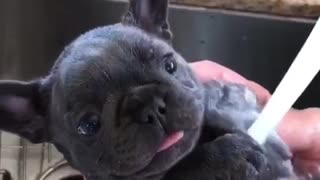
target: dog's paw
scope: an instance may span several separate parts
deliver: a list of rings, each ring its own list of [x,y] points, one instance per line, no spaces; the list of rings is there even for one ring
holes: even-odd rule
[[[240,177],[247,179],[256,179],[254,178],[270,174],[270,169],[267,156],[261,146],[248,135],[246,133],[239,131],[231,134],[227,134],[223,136],[218,138],[214,141],[203,146],[208,146],[203,148],[207,149],[207,153],[215,152],[216,153],[209,156],[220,156],[214,158],[217,162],[208,162],[208,165],[213,164],[220,163],[222,168],[221,170],[223,174],[230,176],[234,176],[235,178]],[[271,177],[268,179],[272,179]]]
[[[171,171],[165,180],[194,180],[192,179],[211,180],[225,179],[234,180],[275,180],[283,178],[287,180],[288,176],[283,176],[283,171],[284,165],[282,160],[276,159],[279,156],[274,156],[274,151],[270,154],[265,147],[260,145],[245,132],[236,130],[231,133],[226,134],[215,139],[207,142],[196,147],[194,151],[176,166]]]

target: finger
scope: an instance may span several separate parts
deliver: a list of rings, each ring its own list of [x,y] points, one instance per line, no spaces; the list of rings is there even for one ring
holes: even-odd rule
[[[302,110],[295,110],[293,109],[288,112],[281,123],[278,128],[278,133],[294,152],[308,152],[311,156],[312,153],[320,155],[320,115],[320,108],[310,108]]]
[[[221,65],[211,61],[205,60],[203,61],[202,61],[191,63],[190,64],[191,67],[199,79],[204,82],[212,80],[223,80],[231,82],[235,82],[243,84],[245,84],[247,80],[243,77],[237,73]]]
[[[310,151],[306,151],[296,152],[295,151],[294,156],[299,158],[301,159],[313,161],[315,160],[320,163],[320,156],[319,152],[316,152],[311,149]]]
[[[295,169],[297,170],[299,174],[310,179],[315,179],[320,178],[320,164],[319,160],[316,160],[302,159],[298,157],[299,158],[295,158],[293,162],[294,162]]]
[[[258,98],[259,102],[263,105],[265,105],[271,95],[270,95],[269,91],[264,88],[260,85],[252,81],[249,81],[245,78],[239,74],[221,65],[214,62],[205,60],[206,61],[201,61],[193,63],[190,64],[192,69],[200,80],[204,82],[212,80],[222,80],[246,85],[247,86],[253,91],[254,91]]]
[[[271,96],[270,92],[266,89],[260,85],[256,83],[253,81],[247,81],[246,85],[255,93],[258,99],[258,100],[261,104],[262,105],[266,105],[266,104],[270,98]]]

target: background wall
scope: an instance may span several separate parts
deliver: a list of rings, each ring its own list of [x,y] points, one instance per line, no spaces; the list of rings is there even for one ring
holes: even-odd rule
[[[235,70],[246,77],[260,83],[272,92],[279,82],[305,41],[314,24],[313,20],[299,19],[292,19],[240,13],[227,11],[200,9],[188,7],[174,6],[170,11],[170,18],[172,29],[174,33],[174,47],[190,62],[206,59],[214,60]],[[92,28],[117,22],[122,12],[126,8],[126,3],[119,1],[95,0],[27,0],[0,0],[0,79],[29,79],[45,75],[64,46],[80,34]],[[22,176],[26,175],[28,180],[33,179],[38,172],[42,162],[44,167],[48,162],[48,158],[42,161],[42,145],[34,147],[14,136],[2,133],[0,167],[10,169],[16,179],[23,180]],[[320,106],[319,96],[320,86],[320,75],[319,74],[294,107]],[[53,162],[62,158],[59,154],[53,150],[47,151],[47,146],[44,154]],[[18,147],[22,144],[26,144],[24,151]],[[24,172],[22,168],[24,164],[27,168]],[[24,157],[28,158],[23,161]]]

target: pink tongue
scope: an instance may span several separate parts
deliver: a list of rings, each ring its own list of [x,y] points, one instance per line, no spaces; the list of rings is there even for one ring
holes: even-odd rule
[[[182,131],[178,131],[180,132],[176,132],[172,134],[168,137],[165,140],[160,147],[158,151],[159,152],[163,151],[169,148],[175,144],[180,140],[183,138],[184,134],[184,132]]]

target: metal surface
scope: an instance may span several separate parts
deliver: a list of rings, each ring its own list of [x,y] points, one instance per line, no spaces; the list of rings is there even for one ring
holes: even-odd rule
[[[69,164],[65,161],[63,160],[59,162],[50,167],[41,174],[37,180],[46,180],[47,177],[56,170],[63,167],[68,165]]]
[[[70,169],[70,167],[66,160],[62,160],[58,162],[49,167],[34,180],[57,180],[66,177],[74,176],[79,175],[78,171],[70,170],[67,174],[64,170],[63,172],[62,169],[67,170],[65,169]]]
[[[310,32],[314,24],[311,20],[299,20],[239,13],[235,12],[199,9],[180,7],[170,8],[170,20],[174,35],[174,46],[189,62],[206,59],[214,60],[235,70],[246,77],[260,83],[272,92],[280,81]],[[27,0],[0,0],[0,79],[12,78],[19,79],[29,79],[45,75],[65,45],[82,33],[92,28],[117,22],[121,14],[126,7],[126,3],[106,0]],[[9,148],[11,152],[20,151],[20,156],[13,156],[20,162],[18,168],[22,177],[29,173],[31,165],[23,159],[30,157],[30,150],[40,152],[32,157],[41,160],[37,173],[54,161],[52,149],[41,145],[37,146],[18,143],[14,137],[3,133],[0,155],[0,167],[5,169],[8,164],[4,164],[2,160],[10,158],[3,155]],[[295,107],[300,107],[320,106],[320,75],[318,75],[310,86],[295,105]],[[7,144],[10,138],[15,142]],[[31,178],[21,177],[21,180]],[[44,158],[47,163],[42,164]]]
[[[0,169],[0,180],[12,180],[12,178],[10,172],[6,171],[8,170]]]
[[[205,59],[214,60],[235,70],[248,78],[260,83],[271,91],[276,87],[305,40],[314,25],[313,21],[296,20],[263,16],[257,16],[225,11],[210,11],[202,9],[184,8],[171,8],[170,15],[171,25],[175,36],[174,45],[179,52],[190,61]],[[20,0],[0,0],[0,77],[11,77],[27,79],[40,75],[44,75],[64,46],[80,34],[92,28],[117,22],[121,14],[126,7],[126,3],[106,0],[51,0],[47,1],[37,0],[24,1]],[[317,98],[320,87],[320,76],[317,76],[314,81],[297,103],[295,107],[320,106],[320,102]]]

